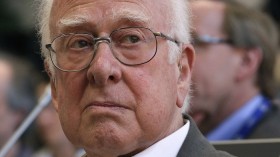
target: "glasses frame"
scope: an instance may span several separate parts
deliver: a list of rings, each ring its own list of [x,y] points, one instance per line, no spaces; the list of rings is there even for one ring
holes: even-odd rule
[[[233,43],[231,39],[230,39],[215,37],[208,35],[194,35],[193,39],[193,43],[195,46],[197,41],[198,43],[213,44],[219,44],[223,43],[227,44],[231,44]]]
[[[150,29],[151,28],[137,26],[135,27],[124,27],[113,30],[108,37],[95,37],[91,34],[87,33],[84,33],[84,35],[88,35],[92,36],[93,41],[94,45],[92,45],[96,48],[99,46],[97,44],[101,42],[107,42],[110,47],[112,52],[111,43],[112,43],[111,36],[114,32],[125,29],[136,28],[146,29],[152,32],[155,38],[156,46],[154,54],[150,59],[144,62],[135,64],[129,64],[125,63],[120,60],[113,54],[114,58],[115,58],[121,63],[127,66],[134,66],[141,65],[147,63],[153,59],[157,52],[157,48],[158,44],[157,37],[160,37],[166,40],[172,41],[173,42],[178,45],[181,43],[173,38],[161,32],[155,32]],[[92,61],[95,56],[95,52],[96,50],[95,48],[92,53],[94,53],[89,63],[83,68],[76,70],[66,70],[59,67],[55,64],[53,59],[52,56],[52,52],[55,53],[56,53],[54,49],[52,47],[53,42],[58,38],[61,38],[62,36],[75,35],[83,35],[83,33],[68,33],[66,34],[61,34],[57,36],[52,40],[50,44],[46,44],[45,46],[48,50],[49,51],[51,60],[53,65],[58,69],[64,72],[78,72],[83,70],[87,68],[91,65]]]

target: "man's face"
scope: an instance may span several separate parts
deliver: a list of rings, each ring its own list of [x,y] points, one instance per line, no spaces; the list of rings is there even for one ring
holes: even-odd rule
[[[156,56],[149,62],[145,64],[136,66],[126,66],[115,59],[107,43],[99,43],[96,54],[89,68],[79,72],[63,72],[56,69],[52,88],[54,104],[58,111],[63,129],[66,135],[74,144],[84,147],[88,154],[95,155],[101,154],[105,156],[118,155],[140,151],[173,132],[174,128],[178,127],[178,115],[181,105],[178,101],[178,93],[182,95],[182,90],[178,90],[180,81],[179,78],[178,61],[172,64],[168,63],[168,48],[167,41],[158,37],[158,48]],[[123,1],[100,0],[64,1],[55,1],[55,6],[52,11],[51,20],[51,30],[52,38],[62,33],[78,32],[81,33],[90,33],[96,36],[108,36],[113,30],[124,27],[135,26],[142,26],[157,31],[167,32],[166,26],[161,21],[165,21],[163,16],[153,10],[163,10],[158,7],[155,1],[139,1],[135,0]],[[61,19],[77,18],[78,17],[87,17],[82,24],[71,24],[71,27],[64,25],[59,27]],[[189,81],[189,69],[186,78]],[[143,18],[142,13],[147,19]],[[184,89],[188,89],[185,85]]]
[[[236,77],[235,76],[238,72],[237,68],[241,61],[240,55],[231,45],[224,43],[220,43],[218,44],[203,44],[195,46],[195,48],[197,55],[197,60],[194,69],[192,78],[194,87],[193,90],[193,98],[191,102],[191,106],[190,113],[198,124],[199,125],[205,121],[205,120],[209,122],[218,117],[225,111],[227,107],[227,103],[231,103],[228,98],[233,96],[231,94],[234,89],[235,81]],[[222,31],[223,17],[224,19],[223,13],[224,7],[221,3],[217,2],[209,1],[199,1],[192,3],[192,7],[194,18],[194,23],[195,33],[199,36],[206,35],[222,39],[227,39],[228,37],[224,35]]]

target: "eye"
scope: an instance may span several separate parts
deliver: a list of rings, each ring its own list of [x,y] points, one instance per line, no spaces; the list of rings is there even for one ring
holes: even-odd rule
[[[90,42],[86,40],[78,39],[80,40],[71,40],[68,45],[70,45],[68,47],[72,49],[82,49],[91,47],[93,44]]]
[[[125,35],[121,41],[125,43],[136,43],[140,41],[141,40],[138,36],[134,35],[126,35],[126,37]]]
[[[114,40],[117,40],[117,43],[122,44],[130,44],[128,45],[132,44],[136,44],[141,42],[142,40],[143,42],[143,37],[139,36],[141,35],[133,34],[123,34],[119,36],[118,35],[117,39]]]
[[[130,28],[126,29],[121,29],[112,33],[111,36],[111,40],[112,38],[113,42],[120,46],[135,46],[139,44],[140,44],[145,41],[146,37],[144,33],[141,29],[133,28]]]
[[[69,46],[66,46],[70,49],[79,50],[85,49],[93,47],[93,40],[88,36],[79,35],[75,35],[71,37],[70,38],[67,45]]]

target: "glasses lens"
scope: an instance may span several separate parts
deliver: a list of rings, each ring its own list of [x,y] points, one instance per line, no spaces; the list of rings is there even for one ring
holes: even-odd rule
[[[126,65],[136,65],[143,64],[150,61],[154,57],[156,53],[157,47],[157,43],[156,38],[154,34],[149,28],[135,27],[131,28],[123,28],[113,31],[110,36],[111,40],[110,44],[111,50],[116,59],[117,59],[122,63]],[[93,58],[94,54],[95,46],[95,40],[101,41],[102,40],[107,40],[107,38],[98,38],[94,39],[92,35],[88,34],[69,34],[65,35],[63,34],[54,40],[51,45],[51,58],[55,66],[60,69],[66,71],[78,71],[88,67]]]
[[[114,56],[121,62],[127,65],[137,65],[145,63],[149,61],[155,56],[157,47],[157,44],[155,36],[152,31],[146,28],[139,28],[135,27],[137,28],[123,28],[112,32],[110,36],[112,41],[111,45]]]
[[[81,70],[87,67],[90,63],[94,54],[93,52],[94,48],[94,43],[93,38],[91,35],[87,34],[69,34],[67,35],[63,35],[55,39],[52,43],[52,48],[54,52],[52,52],[51,57],[54,64],[54,65],[60,69],[67,71],[76,71]]]

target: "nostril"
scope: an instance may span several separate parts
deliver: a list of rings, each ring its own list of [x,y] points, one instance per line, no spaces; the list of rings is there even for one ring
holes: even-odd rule
[[[114,76],[109,76],[110,81],[111,80],[114,80]]]

